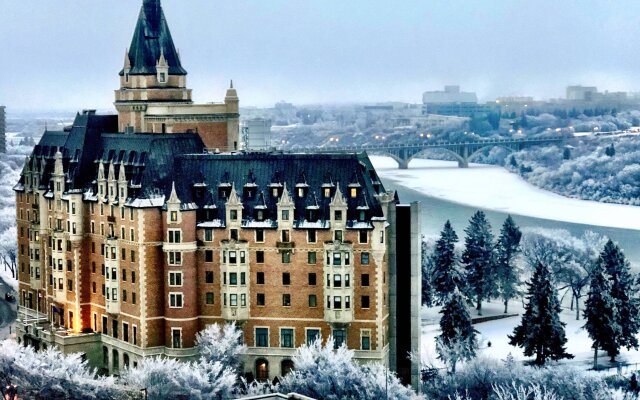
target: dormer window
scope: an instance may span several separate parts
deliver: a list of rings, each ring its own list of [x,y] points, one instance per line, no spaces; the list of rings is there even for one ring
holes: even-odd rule
[[[350,188],[350,197],[352,198],[356,198],[358,195],[358,189],[354,187]]]
[[[263,221],[264,219],[264,210],[257,210],[256,215],[256,220],[259,221]]]
[[[251,199],[255,197],[256,189],[253,187],[245,187],[244,190],[244,197],[248,199]]]
[[[166,81],[166,73],[162,72],[160,73],[159,74],[159,82],[161,83],[165,83]]]
[[[237,210],[230,210],[230,220],[235,221],[238,219],[238,215]]]
[[[282,214],[282,220],[287,221],[289,220],[289,210],[282,210],[281,216]]]
[[[171,211],[170,216],[170,221],[173,222],[177,222],[178,220],[178,215],[177,211]]]
[[[273,187],[272,190],[272,195],[273,197],[277,197],[279,196],[278,189],[277,187]]]
[[[129,83],[129,73],[125,73],[125,82],[128,83]]]
[[[359,213],[358,221],[361,222],[367,221],[366,220],[366,211],[362,210],[360,210]]]
[[[342,211],[340,210],[336,210],[334,213],[334,219],[337,221],[341,221],[342,219]]]
[[[307,220],[310,222],[316,222],[317,220],[317,210],[313,209],[308,209],[307,212]]]

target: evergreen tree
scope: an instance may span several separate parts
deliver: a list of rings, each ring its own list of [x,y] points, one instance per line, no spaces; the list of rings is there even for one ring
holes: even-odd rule
[[[599,348],[605,350],[611,358],[615,358],[619,351],[619,347],[615,339],[620,336],[620,327],[618,324],[618,314],[615,299],[611,296],[612,286],[610,281],[602,264],[598,263],[591,272],[590,289],[585,305],[584,315],[586,320],[585,328],[593,341],[594,355],[594,369],[597,368],[597,353]]]
[[[491,227],[483,211],[477,211],[472,217],[469,225],[466,230],[465,247],[462,257],[462,261],[467,267],[466,277],[469,295],[476,301],[478,313],[481,316],[481,311],[482,301],[495,296],[496,290],[496,273],[494,251],[493,236],[491,232]]]
[[[518,295],[518,287],[520,283],[519,272],[515,263],[515,258],[520,250],[520,242],[522,237],[522,233],[510,215],[509,215],[503,224],[500,235],[496,245],[496,262],[498,290],[505,306],[504,313],[508,313],[508,301]]]
[[[514,329],[513,335],[509,335],[510,345],[523,347],[525,356],[536,355],[535,363],[543,366],[548,359],[555,360],[566,358],[573,358],[573,355],[567,353],[565,346],[567,341],[564,328],[565,324],[560,321],[559,314],[561,310],[556,291],[551,282],[549,269],[543,263],[538,263],[533,276],[527,286],[527,303],[525,307],[525,313],[522,318],[520,325]]]
[[[433,269],[432,273],[431,286],[433,290],[435,303],[439,305],[443,305],[455,288],[461,286],[461,278],[457,267],[457,263],[455,251],[455,244],[458,240],[458,236],[451,226],[450,221],[446,221],[440,236],[436,243],[432,258],[432,263]]]
[[[518,166],[517,160],[516,159],[514,155],[511,155],[510,160],[510,165],[515,168],[519,167]]]
[[[519,123],[519,124],[521,128],[525,129],[529,127],[528,119],[525,113],[523,112],[521,113],[521,117]]]
[[[569,147],[565,147],[563,153],[563,159],[566,160],[570,160],[571,158],[571,149]]]
[[[634,283],[634,277],[631,273],[629,264],[620,248],[609,239],[600,255],[597,263],[606,271],[611,281],[611,295],[615,302],[617,308],[618,314],[617,322],[620,327],[620,331],[616,341],[618,348],[622,347],[638,349],[638,340],[636,336],[640,330],[640,308],[638,303],[637,292]],[[616,354],[610,355],[614,362]]]
[[[477,346],[476,337],[477,331],[473,328],[471,318],[467,310],[464,297],[457,288],[449,295],[445,305],[440,312],[442,315],[440,322],[441,335],[436,338],[436,349],[438,353],[438,358],[450,365],[452,373],[455,373],[457,362],[469,360],[475,357],[475,350]]]
[[[425,241],[422,241],[422,305],[425,305],[431,308],[434,302],[434,290],[432,286],[432,278],[434,269],[433,264],[433,260],[429,253],[429,247]]]

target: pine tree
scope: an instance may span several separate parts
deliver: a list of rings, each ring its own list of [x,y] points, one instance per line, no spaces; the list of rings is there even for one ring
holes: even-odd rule
[[[496,290],[496,274],[493,239],[490,225],[483,211],[477,211],[470,220],[470,223],[466,230],[465,247],[462,257],[462,261],[466,266],[467,271],[466,276],[469,294],[475,299],[477,306],[478,314],[481,315],[481,311],[482,301],[494,297]]]
[[[436,338],[436,349],[438,353],[438,358],[450,365],[452,373],[455,373],[457,362],[469,360],[475,357],[475,350],[477,346],[476,335],[477,331],[473,328],[471,318],[467,310],[465,300],[463,296],[456,287],[448,298],[445,305],[440,312],[442,315],[440,322],[441,335]]]
[[[425,241],[423,241],[421,250],[422,252],[422,272],[421,276],[422,280],[422,304],[428,307],[432,307],[434,302],[434,290],[432,286],[432,280],[433,270],[434,270],[432,257],[430,257],[429,251],[429,247]]]
[[[609,239],[601,253],[597,262],[607,273],[611,282],[611,295],[615,302],[618,313],[618,317],[617,322],[621,329],[616,341],[618,348],[622,347],[638,349],[638,340],[636,336],[640,330],[640,316],[638,315],[640,311],[636,290],[634,283],[634,277],[631,273],[629,264],[620,248]],[[617,354],[612,355],[610,355],[613,362]]]
[[[520,250],[520,242],[522,237],[522,233],[510,215],[509,215],[503,224],[500,235],[496,245],[496,261],[498,290],[505,306],[504,313],[508,313],[508,301],[518,295],[518,287],[520,283],[519,272],[515,263],[515,258]]]
[[[432,263],[433,269],[431,282],[436,304],[443,305],[453,291],[462,283],[457,267],[457,263],[455,251],[455,244],[458,240],[458,236],[451,226],[450,221],[446,221],[440,237],[437,241],[432,257]]]
[[[567,341],[564,328],[565,324],[560,321],[559,314],[561,310],[556,291],[551,282],[549,269],[541,263],[537,264],[533,277],[527,285],[527,303],[525,307],[525,313],[522,318],[520,325],[514,329],[513,335],[509,335],[510,345],[523,347],[525,356],[536,355],[535,363],[543,366],[548,359],[555,360],[566,358],[573,358],[573,355],[567,353],[565,346]]]
[[[585,328],[593,341],[594,355],[594,369],[597,369],[597,353],[599,348],[607,351],[610,357],[615,358],[619,351],[619,347],[615,339],[620,336],[620,326],[618,323],[618,314],[615,300],[611,295],[612,289],[612,285],[602,264],[598,263],[591,272],[590,288],[586,302],[584,314],[586,321]]]

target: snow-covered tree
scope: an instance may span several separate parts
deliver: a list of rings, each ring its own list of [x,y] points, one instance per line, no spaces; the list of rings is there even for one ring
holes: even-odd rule
[[[597,263],[591,273],[590,286],[588,297],[585,303],[585,311],[584,313],[586,320],[585,328],[593,342],[594,354],[594,369],[597,368],[597,353],[599,349],[605,350],[613,360],[620,350],[616,340],[620,336],[621,330],[617,320],[619,320],[615,298],[612,297],[612,286],[603,264]]]
[[[508,313],[508,301],[518,296],[520,283],[520,272],[516,264],[516,257],[520,250],[520,244],[522,233],[509,214],[502,227],[500,235],[496,244],[496,264],[498,283],[498,289],[500,296],[504,303],[504,313]]]
[[[611,295],[615,302],[618,313],[618,318],[617,320],[620,330],[619,334],[616,338],[618,348],[622,347],[638,349],[638,342],[637,335],[640,330],[640,309],[637,289],[635,285],[635,279],[630,270],[630,266],[622,251],[616,244],[609,240],[602,251],[597,263],[605,270],[611,281]],[[612,361],[615,361],[615,354],[610,354]]]
[[[482,301],[494,297],[496,292],[496,274],[493,235],[491,232],[491,227],[483,211],[477,211],[472,217],[466,230],[465,245],[465,249],[462,256],[462,261],[466,266],[466,277],[469,294],[475,299],[477,306],[478,314],[481,315]]]
[[[18,385],[18,398],[25,399],[90,399],[98,400],[133,399],[139,397],[139,392],[117,384],[115,378],[109,377],[97,377],[94,371],[87,366],[87,362],[82,360],[81,354],[65,355],[53,348],[37,352],[31,347],[23,347],[11,340],[0,341],[0,387],[5,388],[8,384]]]
[[[330,337],[323,346],[320,338],[310,345],[304,345],[297,350],[293,360],[295,367],[293,371],[283,377],[276,390],[282,393],[294,392],[319,399],[328,400],[350,399],[356,400],[380,399],[385,398],[399,400],[420,398],[411,389],[402,385],[393,372],[378,364],[359,365],[353,361],[354,352],[343,345],[334,351],[334,339]]]
[[[421,248],[422,256],[421,274],[422,284],[422,299],[421,304],[430,307],[434,305],[434,290],[432,284],[432,277],[434,268],[434,264],[431,255],[431,247],[429,243],[423,239]]]
[[[438,358],[442,360],[450,366],[452,374],[456,372],[456,365],[460,362],[473,359],[476,355],[475,351],[477,347],[476,332],[472,325],[472,321],[467,309],[465,300],[459,290],[456,287],[449,296],[444,306],[440,312],[442,315],[440,322],[441,333],[436,339],[436,349],[438,353]]]
[[[235,322],[221,325],[216,323],[208,326],[196,335],[196,343],[200,357],[209,362],[213,363],[217,362],[221,363],[224,367],[228,367],[238,371],[241,364],[241,358],[247,349],[243,342],[243,333],[237,326]]]
[[[539,263],[531,279],[527,284],[527,302],[521,322],[514,330],[513,335],[509,335],[510,345],[522,347],[526,356],[536,355],[535,363],[543,366],[548,359],[555,360],[574,357],[566,351],[565,345],[567,341],[564,328],[565,324],[561,322],[559,314],[561,310],[556,291],[551,282],[549,269],[543,264]]]
[[[192,399],[224,399],[235,398],[234,392],[237,376],[232,369],[224,366],[218,362],[208,362],[202,359],[197,362],[183,362],[167,358],[156,357],[144,359],[136,368],[125,370],[121,380],[128,386],[146,390],[149,400],[161,400],[169,398],[178,398],[182,397]]]
[[[431,279],[431,285],[433,289],[436,304],[441,305],[445,303],[451,293],[462,284],[462,280],[458,266],[455,250],[455,245],[458,240],[458,236],[453,229],[449,220],[447,220],[441,233],[439,238],[436,242],[432,257],[431,255],[433,269]]]

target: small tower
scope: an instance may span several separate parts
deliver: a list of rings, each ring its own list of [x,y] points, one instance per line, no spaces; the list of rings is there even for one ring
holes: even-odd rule
[[[237,92],[233,84],[233,80],[231,80],[229,89],[227,90],[225,98],[226,111],[228,115],[232,116],[227,123],[227,146],[229,150],[234,151],[239,150],[240,129],[239,124],[239,100]]]

